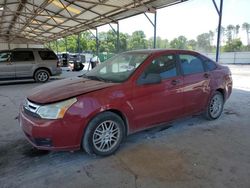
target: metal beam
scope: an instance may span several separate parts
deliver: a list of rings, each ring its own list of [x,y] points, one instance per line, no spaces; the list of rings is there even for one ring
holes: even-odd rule
[[[9,25],[9,30],[8,28],[7,34],[11,33],[12,28],[15,24],[17,20],[17,19],[21,13],[23,9],[25,4],[27,1],[28,0],[21,0],[19,4],[15,14],[12,20],[13,23]]]
[[[99,56],[99,43],[98,32],[98,28],[96,28],[96,56]]]
[[[77,41],[78,53],[80,56],[80,33],[78,33]]]
[[[217,2],[216,4],[215,0],[212,0],[214,4],[216,10],[218,14],[219,18],[218,26],[217,39],[216,55],[216,62],[218,62],[219,58],[220,48],[220,44],[221,28],[222,17],[223,13],[222,15],[223,9],[223,0],[220,0],[220,9],[218,9]]]
[[[120,38],[119,25],[119,21],[117,24],[117,51],[119,54],[120,50]]]
[[[117,38],[116,43],[116,50],[118,54],[120,50],[120,39],[119,41],[120,36],[118,35],[120,35],[119,30],[119,24],[117,21],[116,25],[117,23],[117,29],[115,30],[114,28],[110,23],[108,24],[112,30],[116,35]]]
[[[154,36],[153,39],[154,37],[153,44],[153,48],[156,48],[156,36],[157,22],[157,12],[155,9],[154,14],[154,20],[153,22],[145,12],[144,14],[153,27],[154,29]]]
[[[155,11],[154,16],[154,46],[152,47],[156,48],[156,35],[157,27],[156,29],[157,25],[157,11]]]

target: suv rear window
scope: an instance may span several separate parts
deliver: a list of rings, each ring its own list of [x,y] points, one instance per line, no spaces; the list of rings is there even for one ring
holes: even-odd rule
[[[40,51],[38,52],[42,60],[57,60],[57,57],[53,51]]]
[[[34,56],[32,51],[14,51],[13,54],[13,61],[34,61]]]

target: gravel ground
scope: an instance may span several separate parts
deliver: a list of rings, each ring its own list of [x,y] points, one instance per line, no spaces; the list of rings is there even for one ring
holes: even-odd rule
[[[250,66],[238,66],[234,65],[230,67],[233,73],[234,87],[232,96],[226,104],[222,117],[215,121],[208,121],[199,116],[191,117],[179,120],[162,127],[153,129],[129,136],[118,152],[114,155],[104,158],[87,156],[83,151],[72,152],[52,152],[38,151],[32,148],[25,138],[18,124],[17,119],[19,105],[29,90],[39,85],[32,81],[8,83],[0,86],[0,183],[0,187],[23,187],[27,188],[32,187],[84,187],[88,188],[95,187],[122,187],[126,188],[141,187],[190,187],[194,188],[199,187],[206,187],[233,188],[237,187],[246,188],[250,188],[250,118],[249,114],[250,108]],[[82,73],[64,72],[61,77],[66,77]]]

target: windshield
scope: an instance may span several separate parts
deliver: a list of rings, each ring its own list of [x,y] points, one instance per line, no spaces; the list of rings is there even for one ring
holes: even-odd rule
[[[144,61],[148,56],[148,54],[136,53],[138,54],[132,53],[124,53],[115,56],[109,59],[96,67],[85,75],[86,77],[90,79],[94,79],[103,81],[118,82],[123,82],[128,79],[131,74],[135,71],[140,64],[144,62]]]

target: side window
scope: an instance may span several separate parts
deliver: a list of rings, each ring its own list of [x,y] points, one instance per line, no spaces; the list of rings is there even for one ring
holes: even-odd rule
[[[11,53],[9,52],[0,52],[0,64],[2,62],[6,62],[10,60]]]
[[[54,52],[50,51],[38,51],[39,54],[42,60],[57,60],[57,57]]]
[[[34,56],[32,51],[14,51],[13,54],[13,61],[17,61],[15,62],[22,61],[32,61],[34,60]]]
[[[205,64],[208,71],[212,71],[212,70],[216,69],[217,66],[216,65],[213,61],[207,59],[207,60],[204,61]]]
[[[198,73],[204,72],[204,70],[203,63],[201,59],[193,55],[184,54],[180,54],[179,57],[180,57],[180,61],[181,67],[183,71],[183,74],[186,75]]]
[[[176,60],[174,55],[163,55],[153,60],[151,64],[148,66],[144,72],[145,76],[150,73],[158,74],[160,75],[162,79],[170,78],[178,75],[177,74]]]

